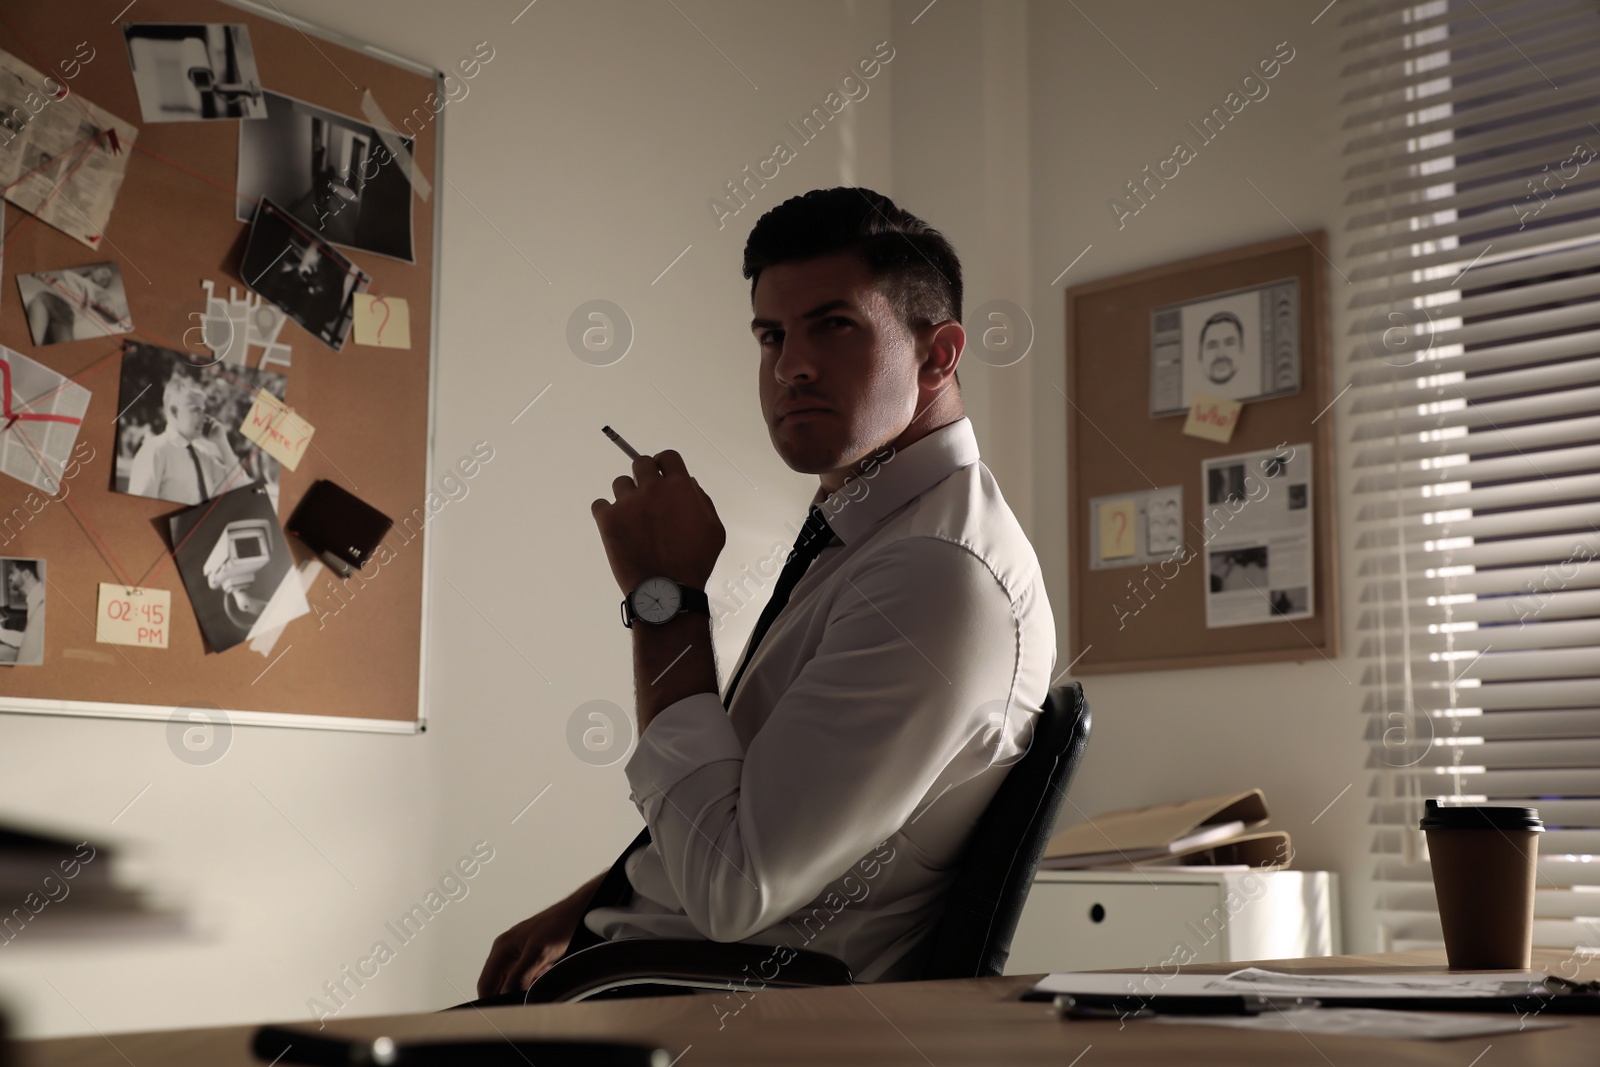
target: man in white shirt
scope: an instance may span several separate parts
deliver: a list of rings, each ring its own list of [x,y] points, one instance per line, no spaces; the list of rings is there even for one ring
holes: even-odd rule
[[[629,598],[640,739],[625,769],[650,839],[626,857],[623,900],[596,902],[603,875],[497,938],[479,980],[480,997],[524,989],[571,946],[601,938],[653,937],[739,941],[823,952],[844,960],[861,982],[914,976],[917,948],[936,924],[970,833],[1010,767],[1026,749],[1056,661],[1054,625],[1036,556],[980,457],[954,374],[964,347],[959,260],[943,236],[870,189],[840,188],[795,197],[762,217],[746,242],[744,274],[751,279],[761,404],[774,447],[792,469],[820,476],[809,525],[822,547],[733,681],[727,710],[721,700],[703,591],[725,540],[714,506],[673,450],[642,458],[592,508],[613,571]],[[652,625],[655,594],[679,611]]]
[[[205,392],[200,385],[182,374],[173,374],[164,387],[162,404],[166,425],[162,432],[151,434],[142,441],[132,460],[128,490],[131,494],[194,505],[221,494],[239,464],[223,426],[205,412]]]
[[[7,591],[20,594],[25,598],[26,620],[21,630],[0,629],[0,663],[18,665],[39,665],[43,664],[45,612],[45,588],[39,569],[39,560],[11,559],[5,561]]]

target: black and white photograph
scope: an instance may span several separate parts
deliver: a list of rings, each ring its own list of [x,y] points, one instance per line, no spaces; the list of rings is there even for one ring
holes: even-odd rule
[[[278,505],[280,463],[244,436],[239,429],[261,389],[282,401],[287,393],[285,376],[232,364],[194,365],[187,353],[136,342],[123,342],[114,486],[121,493],[196,505],[252,480],[264,486],[274,511]]]
[[[221,495],[214,501],[187,509],[170,518],[170,533],[176,565],[209,648],[218,653],[311,611],[284,535],[264,486],[252,481]]]
[[[43,346],[77,340],[101,338],[129,333],[134,327],[129,309],[120,266],[112,261],[17,276],[17,283],[34,346]]]
[[[1202,460],[1202,476],[1209,504],[1230,503],[1226,512],[1216,508],[1206,520],[1209,572],[1206,619],[1208,629],[1301,619],[1314,614],[1314,535],[1309,521],[1312,472],[1312,444],[1284,444],[1272,449]],[[1249,501],[1248,508],[1232,502]]]
[[[1209,568],[1210,592],[1215,593],[1265,591],[1268,583],[1268,548],[1263,545],[1213,551],[1209,553]]]
[[[17,666],[39,666],[44,660],[46,591],[46,560],[3,557],[0,561],[0,665]]]
[[[375,128],[365,122],[268,91],[266,119],[240,124],[236,219],[249,222],[259,202],[273,200],[325,241],[413,263],[412,187],[404,169],[396,163]],[[410,152],[414,140],[401,136],[401,141]]]
[[[1309,600],[1307,587],[1302,586],[1293,588],[1271,590],[1268,595],[1271,613],[1275,616],[1298,616],[1306,614]]]
[[[272,201],[264,201],[256,212],[241,265],[241,274],[246,284],[335,351],[342,349],[354,321],[353,295],[366,290],[371,278],[325,241],[310,233],[302,222],[290,216]]]
[[[1207,504],[1215,504],[1243,502],[1246,498],[1246,469],[1244,463],[1238,463],[1207,468]]]
[[[1185,412],[1202,395],[1244,402],[1291,394],[1299,391],[1300,350],[1297,279],[1287,279],[1269,284],[1154,309],[1151,313],[1151,415]]]
[[[123,29],[143,121],[149,123],[265,118],[266,106],[248,28],[245,24],[125,23]]]

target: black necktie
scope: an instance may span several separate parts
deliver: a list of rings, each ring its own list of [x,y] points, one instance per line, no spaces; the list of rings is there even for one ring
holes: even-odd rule
[[[828,526],[819,507],[813,505],[790,553],[769,601],[757,621],[745,658],[734,675],[724,702],[725,708],[730,707],[733,694],[756,649],[780,612],[787,603],[792,592],[809,566],[832,539],[832,531]]]
[[[757,621],[743,661],[734,675],[724,702],[725,708],[730,707],[733,695],[756,649],[788,601],[791,594],[809,566],[832,539],[833,535],[819,507],[813,504],[775,586],[771,597]],[[651,841],[650,831],[647,825],[616,860],[584,909],[584,913],[599,907],[616,906],[626,903],[633,893],[624,867],[628,856]],[[580,921],[568,949],[569,953],[603,940]]]
[[[186,447],[194,468],[199,490],[199,503],[208,500],[208,490],[198,455],[192,443],[188,443]]]

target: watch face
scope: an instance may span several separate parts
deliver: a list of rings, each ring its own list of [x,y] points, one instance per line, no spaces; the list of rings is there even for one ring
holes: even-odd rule
[[[678,585],[666,577],[653,577],[645,580],[638,585],[631,595],[633,610],[638,617],[647,622],[659,624],[667,621],[678,613],[680,598]]]

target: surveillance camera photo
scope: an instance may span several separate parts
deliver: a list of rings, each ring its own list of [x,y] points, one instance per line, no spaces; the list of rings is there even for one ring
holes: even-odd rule
[[[253,482],[178,513],[169,520],[176,563],[204,637],[212,651],[220,652],[274,629],[310,610],[284,535],[263,485]]]
[[[267,110],[248,27],[243,24],[144,23],[122,25],[143,121],[147,123],[266,118]]]

